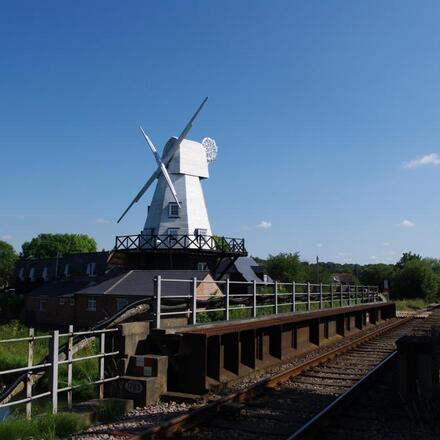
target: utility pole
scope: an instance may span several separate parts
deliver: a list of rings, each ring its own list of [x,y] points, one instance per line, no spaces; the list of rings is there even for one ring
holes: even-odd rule
[[[319,265],[319,258],[317,255],[316,260],[316,268],[317,284],[321,283],[320,282]]]

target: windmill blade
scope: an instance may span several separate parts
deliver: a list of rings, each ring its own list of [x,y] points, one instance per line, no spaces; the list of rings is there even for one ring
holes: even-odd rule
[[[159,175],[158,171],[155,171],[149,179],[136,196],[118,220],[117,223],[119,223],[133,205],[138,202],[143,195]]]
[[[200,105],[190,120],[181,133],[177,139],[169,152],[163,159],[163,162],[166,166],[170,162],[174,155],[180,144],[187,135],[191,129],[194,121],[202,109],[209,97],[205,97],[205,98]]]
[[[142,127],[139,127],[151,150],[161,171],[165,178],[171,192],[176,202],[180,209],[181,206],[177,196],[177,192],[176,192],[173,184],[166,168],[164,164],[161,160],[154,145],[148,136],[145,132]]]

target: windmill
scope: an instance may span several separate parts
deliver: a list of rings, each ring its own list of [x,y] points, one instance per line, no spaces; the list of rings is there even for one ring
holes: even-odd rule
[[[161,156],[145,131],[140,127],[141,132],[152,152],[157,164],[157,168],[118,220],[118,224],[133,205],[139,201],[151,185],[157,180],[156,188],[148,212],[147,218],[142,232],[143,236],[157,236],[206,235],[210,236],[212,233],[201,183],[201,180],[209,178],[208,164],[215,159],[217,152],[217,147],[214,140],[210,138],[204,138],[201,143],[186,139],[194,121],[209,98],[205,98],[179,136],[170,138],[165,145]]]

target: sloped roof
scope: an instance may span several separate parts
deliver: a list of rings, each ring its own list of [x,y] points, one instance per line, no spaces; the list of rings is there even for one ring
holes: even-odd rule
[[[33,297],[43,296],[54,297],[70,297],[74,295],[77,291],[85,287],[90,284],[90,278],[85,279],[70,279],[55,281],[48,282],[41,285],[33,290],[27,295]]]
[[[109,278],[89,285],[78,291],[77,294],[92,295],[113,295],[124,296],[128,295],[143,296],[153,296],[155,292],[154,289],[154,278],[159,275],[165,279],[191,280],[195,277],[201,280],[205,279],[209,275],[209,271],[185,270],[132,270],[125,271]],[[192,286],[190,282],[168,282],[164,281],[162,284],[162,296],[190,294]]]
[[[260,265],[251,257],[239,257],[228,271],[222,278],[224,279],[228,277],[228,273],[239,273],[243,276],[244,280],[250,282],[255,281],[259,282],[263,281],[263,278],[257,275],[264,275],[264,267]],[[220,273],[226,269],[228,263],[229,262],[225,261],[219,266],[218,271]],[[268,275],[267,280],[268,282],[272,282],[272,280]]]

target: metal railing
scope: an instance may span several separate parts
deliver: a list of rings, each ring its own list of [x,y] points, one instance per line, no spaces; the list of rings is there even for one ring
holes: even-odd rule
[[[247,255],[244,239],[221,237],[217,236],[197,235],[152,235],[141,234],[137,235],[116,236],[114,250],[136,250],[149,249],[160,250],[195,249],[230,254]]]
[[[73,326],[69,326],[68,333],[61,333],[57,330],[48,335],[35,336],[34,328],[29,328],[29,337],[24,337],[0,340],[0,344],[27,342],[27,366],[0,371],[0,376],[23,372],[27,373],[25,384],[25,397],[20,399],[1,404],[0,409],[23,404],[26,404],[26,417],[30,418],[32,414],[32,402],[51,395],[51,407],[53,415],[58,412],[58,393],[67,392],[67,408],[72,410],[73,390],[85,386],[99,384],[99,399],[104,398],[104,383],[117,380],[120,376],[105,377],[105,358],[119,354],[118,350],[110,353],[105,351],[106,334],[110,332],[117,332],[118,328],[73,332]],[[99,359],[99,379],[79,384],[73,384],[73,364],[87,359]],[[99,353],[81,357],[73,357],[74,336],[90,336],[99,338]],[[44,371],[49,371],[49,390],[38,394],[33,394],[33,374]],[[34,345],[36,340],[49,340],[49,355],[39,364],[34,364]],[[67,363],[67,386],[59,387],[59,366]],[[67,358],[63,360],[59,360],[60,338],[67,338],[66,350]]]
[[[360,304],[382,302],[377,286],[300,283],[294,282],[289,283],[273,282],[267,283],[254,281],[248,282],[226,280],[222,281],[216,281],[200,280],[196,278],[189,279],[165,279],[158,275],[155,279],[155,327],[160,329],[162,317],[188,317],[192,325],[199,323],[197,318],[199,314],[223,313],[221,317],[213,320],[223,320],[228,321],[234,318],[232,315],[240,315],[237,311],[249,310],[248,316],[236,316],[235,318],[255,318],[263,314],[269,315],[289,312],[310,311],[338,307],[348,307]],[[217,292],[205,293],[197,292],[200,287],[212,286],[213,284],[218,286]],[[163,311],[164,302],[180,303],[180,309],[175,305],[171,311]],[[176,284],[180,284],[176,290],[185,292],[181,294],[174,294]],[[270,309],[268,313],[259,313],[260,309]],[[165,286],[171,286],[167,291]]]

